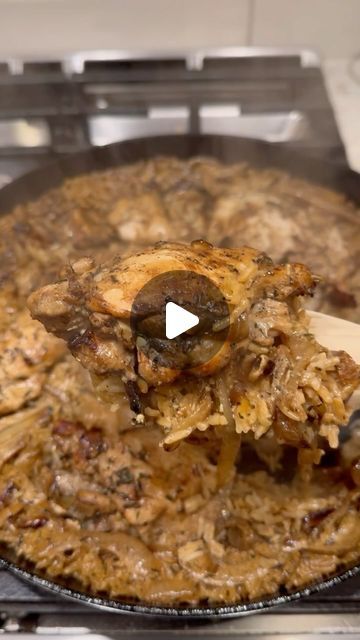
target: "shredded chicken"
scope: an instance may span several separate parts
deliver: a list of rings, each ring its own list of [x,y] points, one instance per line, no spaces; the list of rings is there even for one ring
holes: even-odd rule
[[[9,324],[0,337],[0,416],[11,413],[20,409],[30,401],[40,396],[46,380],[45,372],[54,365],[65,352],[64,344],[44,331],[41,324],[32,320],[28,312],[25,310],[16,315],[16,322]]]

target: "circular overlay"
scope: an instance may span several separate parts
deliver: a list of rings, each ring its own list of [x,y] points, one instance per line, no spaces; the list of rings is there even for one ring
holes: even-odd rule
[[[131,313],[131,327],[137,347],[154,365],[182,371],[196,368],[209,362],[222,347],[228,337],[230,318],[228,305],[220,289],[208,278],[190,271],[176,270],[166,272],[151,279],[138,293],[133,303]],[[167,320],[176,323],[179,318],[181,326],[182,311],[189,312],[198,318],[198,323],[190,329],[171,339],[166,337],[166,320],[170,302],[181,308],[173,311],[170,319],[169,315]],[[177,318],[176,313],[180,314]]]

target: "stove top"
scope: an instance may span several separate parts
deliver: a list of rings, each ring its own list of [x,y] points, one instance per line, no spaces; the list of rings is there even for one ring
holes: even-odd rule
[[[271,49],[227,49],[198,51],[185,55],[180,53],[165,57],[142,53],[131,54],[121,51],[78,53],[63,60],[9,60],[0,62],[0,185],[58,155],[139,136],[176,133],[218,133],[256,138],[304,150],[311,154],[346,163],[345,152],[327,94],[318,58],[312,52]]]
[[[130,54],[122,51],[79,53],[62,60],[7,60],[0,63],[0,186],[29,170],[63,154],[134,137],[172,133],[221,133],[261,139],[304,151],[311,155],[346,164],[346,158],[317,57],[311,52],[268,49],[200,50],[187,55],[179,53],[164,58],[158,55]],[[189,638],[218,636],[262,638],[321,638],[330,633],[334,639],[349,634],[360,638],[360,578],[355,578],[321,593],[272,611],[231,620],[208,622],[150,618],[99,612],[24,583],[4,569],[0,569],[0,633],[24,640],[38,632],[44,638],[60,634],[73,638],[86,635],[89,640],[111,637],[166,637],[179,633]]]

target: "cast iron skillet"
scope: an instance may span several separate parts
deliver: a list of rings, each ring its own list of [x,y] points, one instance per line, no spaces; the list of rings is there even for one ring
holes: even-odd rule
[[[21,177],[0,190],[0,216],[17,204],[35,199],[49,189],[57,186],[67,177],[150,158],[156,155],[169,155],[185,158],[198,155],[213,156],[226,163],[245,161],[256,167],[274,167],[286,170],[292,174],[340,191],[356,202],[360,204],[360,175],[343,165],[338,165],[308,157],[280,146],[228,136],[178,136],[174,135],[139,139],[114,144],[66,156]],[[327,579],[310,585],[298,591],[282,593],[254,601],[227,606],[211,607],[205,606],[175,608],[171,607],[149,606],[122,601],[118,601],[81,592],[74,585],[55,583],[34,573],[31,568],[22,566],[4,549],[0,549],[0,563],[17,575],[35,585],[80,602],[105,610],[119,612],[193,618],[219,618],[243,615],[265,609],[307,596],[345,580],[360,573],[360,564],[351,568],[346,567]]]

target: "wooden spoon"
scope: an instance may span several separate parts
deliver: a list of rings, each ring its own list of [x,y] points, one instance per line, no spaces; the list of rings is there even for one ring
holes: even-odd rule
[[[332,350],[344,350],[358,363],[360,363],[360,324],[358,324],[321,313],[313,311],[308,311],[310,318],[310,329],[320,344]],[[353,411],[360,410],[360,388],[353,393],[348,403],[348,407]]]

